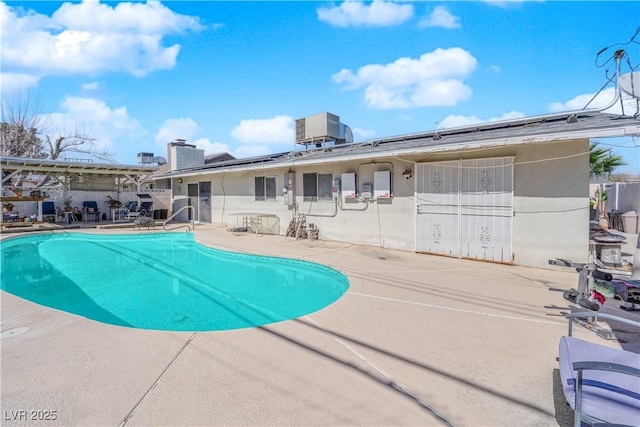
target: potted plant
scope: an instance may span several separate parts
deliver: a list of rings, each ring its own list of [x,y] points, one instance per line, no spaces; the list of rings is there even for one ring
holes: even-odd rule
[[[590,198],[590,205],[597,211],[596,215],[598,224],[604,228],[608,228],[608,222],[606,214],[604,210],[604,204],[608,197],[607,192],[603,190],[597,190],[594,195],[594,196]]]
[[[13,209],[14,205],[10,202],[3,202],[3,212],[11,212]]]
[[[107,203],[111,209],[121,208],[120,207],[124,204],[118,200],[111,197],[112,196],[107,195],[107,199],[105,203]]]
[[[16,197],[20,198],[22,195],[22,189],[16,187],[12,187],[11,190],[15,195],[15,197]]]
[[[68,198],[64,198],[63,201],[64,209],[62,210],[69,212],[73,211],[73,209],[71,205],[72,201],[72,198],[70,197],[66,197]]]

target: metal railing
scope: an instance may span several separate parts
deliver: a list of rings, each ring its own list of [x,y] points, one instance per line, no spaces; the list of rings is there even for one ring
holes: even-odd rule
[[[169,229],[166,226],[171,220],[183,211],[187,209],[191,209],[192,213],[192,218],[191,220],[192,226],[195,230],[195,208],[192,206],[188,205],[181,208],[170,216],[168,219],[163,222],[163,228],[165,231],[174,230],[179,228],[186,227],[187,228],[187,232],[191,232],[191,226],[190,228],[188,224],[182,224],[176,227]]]

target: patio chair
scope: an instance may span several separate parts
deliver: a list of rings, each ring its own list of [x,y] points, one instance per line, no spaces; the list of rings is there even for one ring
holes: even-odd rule
[[[140,203],[140,214],[143,216],[148,217],[152,217],[153,213],[153,202],[149,201],[145,201]]]
[[[134,220],[138,217],[140,213],[138,210],[138,205],[137,201],[130,201],[126,203],[127,214],[127,218],[130,222]]]
[[[561,338],[559,348],[559,365],[563,391],[568,404],[575,410],[574,425],[579,426],[585,424],[593,426],[599,425],[638,426],[640,419],[640,356],[633,352],[581,340],[571,336],[573,318],[599,318],[611,320],[640,328],[640,322],[606,314],[590,312],[570,313],[566,316],[569,320],[569,334]]]
[[[43,201],[42,204],[42,220],[48,222],[56,222],[57,218],[57,214],[54,202],[50,201]]]
[[[62,207],[58,206],[55,208],[56,216],[56,222],[64,221],[65,217],[65,214]]]
[[[85,201],[84,200],[83,205],[84,218],[86,222],[91,216],[97,223],[100,219],[100,214],[97,203],[96,201]]]

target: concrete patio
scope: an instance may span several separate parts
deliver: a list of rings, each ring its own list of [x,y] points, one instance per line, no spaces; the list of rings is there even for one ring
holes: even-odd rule
[[[549,270],[486,263],[388,250],[337,242],[287,239],[277,236],[231,233],[220,227],[197,226],[197,241],[221,249],[304,259],[330,266],[348,275],[351,286],[342,298],[324,309],[301,318],[257,328],[217,332],[186,333],[142,330],[108,325],[32,303],[2,291],[1,296],[2,332],[25,327],[27,332],[6,336],[0,341],[2,425],[83,425],[293,425],[550,426],[572,422],[561,394],[554,393],[559,338],[567,333],[567,323],[562,314],[573,310],[559,292],[549,292],[549,287],[575,288],[578,274],[570,270]],[[638,344],[603,340],[585,328],[576,328],[574,335],[587,340],[640,351]],[[30,416],[55,411],[55,420],[34,420]],[[638,319],[637,312],[617,312]],[[106,230],[86,229],[81,232],[102,233]],[[108,230],[112,233],[134,232],[130,230]]]

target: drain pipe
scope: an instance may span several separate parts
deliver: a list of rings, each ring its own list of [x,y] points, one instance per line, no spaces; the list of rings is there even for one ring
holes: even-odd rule
[[[356,209],[347,209],[343,207],[342,201],[342,197],[340,196],[338,196],[339,206],[340,210],[345,211],[364,211],[368,209],[371,199],[364,199],[365,204],[364,208]]]
[[[631,277],[632,280],[640,280],[640,234],[638,234],[637,242],[635,251]]]
[[[335,198],[334,201],[334,212],[331,214],[311,214],[311,209],[313,205],[313,200],[309,205],[309,213],[305,214],[305,216],[314,217],[327,217],[331,218],[332,217],[336,217],[338,212],[337,203],[337,198]]]

